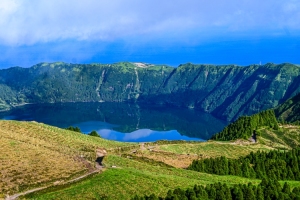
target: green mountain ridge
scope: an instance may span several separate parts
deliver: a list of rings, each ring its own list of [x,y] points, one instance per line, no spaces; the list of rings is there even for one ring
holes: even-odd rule
[[[156,65],[124,62],[113,64],[70,64],[58,62],[60,63],[41,63],[29,68],[16,67],[0,70],[0,109],[4,110],[23,103],[32,103],[79,102],[138,102],[152,104],[158,104],[199,109],[222,119],[233,120],[242,115],[250,115],[275,106],[300,92],[300,68],[295,65],[286,63],[277,65],[269,63],[261,66],[255,65],[244,67],[232,65],[223,66],[186,64],[181,65],[177,68],[170,67],[165,65]]]

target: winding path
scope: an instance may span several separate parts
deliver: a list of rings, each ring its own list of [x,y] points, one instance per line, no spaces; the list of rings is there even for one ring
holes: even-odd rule
[[[8,196],[4,199],[7,200],[14,200],[21,196],[25,195],[38,191],[48,188],[56,184],[52,184],[47,186],[32,189],[30,190],[15,194],[11,196]],[[81,176],[74,179],[68,181],[63,184],[62,185],[78,181],[92,174],[100,172],[103,169],[101,168],[97,168],[97,169],[93,171]]]

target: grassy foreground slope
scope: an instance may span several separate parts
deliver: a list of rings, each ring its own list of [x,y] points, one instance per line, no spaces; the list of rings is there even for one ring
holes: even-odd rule
[[[224,155],[234,159],[254,151],[263,150],[267,151],[273,149],[278,146],[270,145],[269,140],[265,140],[263,144],[259,143],[253,143],[241,140],[233,142],[224,142],[212,141],[200,143],[187,142],[183,143],[150,143],[142,145],[136,149],[125,152],[121,152],[115,151],[105,158],[104,162],[107,167],[103,173],[94,176],[77,183],[63,187],[58,186],[23,197],[26,199],[130,199],[136,194],[140,196],[149,195],[153,193],[159,196],[166,196],[168,190],[178,188],[191,188],[196,184],[205,185],[217,182],[225,183],[229,185],[236,184],[246,184],[250,182],[256,185],[260,183],[260,180],[254,179],[250,179],[234,176],[220,176],[186,170],[181,168],[191,163],[193,159],[212,157],[217,157]],[[300,186],[300,181],[287,181],[293,187]],[[279,128],[284,130],[288,127],[284,126]],[[284,148],[290,148],[287,144]],[[281,184],[285,183],[282,180]]]
[[[231,184],[246,183],[251,182],[254,184],[258,184],[260,180],[251,180],[243,178],[231,176],[217,176],[180,169],[155,166],[127,158],[123,158],[118,156],[108,156],[106,161],[107,165],[116,165],[118,168],[108,168],[101,174],[95,176],[83,181],[57,191],[46,191],[46,193],[37,193],[34,195],[27,196],[26,199],[129,199],[136,195],[142,195],[154,193],[161,196],[165,196],[168,190],[178,188],[176,187],[187,188],[192,187],[196,184],[200,184],[204,185],[219,181],[223,183]]]
[[[53,182],[60,183],[85,173],[94,169],[95,151],[98,148],[113,148],[130,144],[116,142],[105,140],[58,128],[35,122],[0,121],[0,194],[10,194],[45,185]]]
[[[96,174],[79,182],[66,185],[58,185],[36,193],[28,195],[22,198],[29,199],[129,199],[136,195],[154,194],[164,197],[169,189],[182,188],[190,188],[197,184],[205,185],[216,182],[229,184],[248,183],[259,184],[260,180],[231,176],[218,176],[181,169],[191,163],[193,159],[212,157],[217,157],[223,154],[233,158],[250,153],[252,151],[272,149],[278,147],[265,139],[261,143],[255,144],[245,141],[225,142],[213,141],[201,143],[191,143],[187,142],[174,144],[158,143],[151,143],[138,146],[134,144],[115,142],[88,136],[74,132],[34,122],[0,121],[1,151],[0,162],[1,172],[0,187],[2,196],[59,181],[62,183],[71,178],[87,172],[93,168],[96,148],[107,148],[108,156],[103,160],[107,168],[100,174]],[[300,186],[300,182],[290,181],[291,187]],[[121,150],[117,147],[124,147],[130,145],[135,149]],[[289,127],[287,125],[279,128],[284,132]],[[300,132],[299,127],[294,127],[292,131]],[[283,143],[279,145],[289,148],[287,144]]]
[[[103,173],[94,176],[77,183],[64,187],[56,187],[25,196],[24,199],[130,199],[136,195],[142,196],[149,195],[153,193],[159,196],[166,196],[169,189],[174,189],[179,187],[183,189],[191,188],[196,184],[201,185],[205,185],[217,182],[225,183],[229,185],[238,184],[247,184],[250,182],[255,185],[259,184],[261,180],[244,178],[235,176],[221,176],[197,172],[184,169],[164,166],[153,160],[141,159],[135,157],[136,153],[132,153],[131,156],[110,155],[105,159],[106,169]],[[188,145],[196,147],[206,149],[206,144],[208,144],[210,150],[207,155],[205,149],[202,153],[208,156],[210,155],[214,156],[220,153],[224,145],[227,146],[233,145],[233,148],[229,148],[228,153],[232,152],[237,157],[239,151],[244,151],[243,146],[246,149],[244,153],[250,149],[257,150],[261,148],[266,150],[271,149],[271,147],[252,144],[237,144],[218,142],[209,142],[202,145],[196,143],[192,144],[165,144],[161,146],[162,149],[173,152],[174,156],[183,154],[184,147]],[[300,181],[287,181],[292,188],[300,186]],[[148,149],[138,151],[145,153],[143,158],[147,158],[147,153]],[[280,181],[282,185],[286,181]],[[158,153],[152,150],[153,154]],[[159,144],[156,148],[160,148]],[[211,148],[213,144],[214,148]],[[115,168],[110,166],[116,166]]]

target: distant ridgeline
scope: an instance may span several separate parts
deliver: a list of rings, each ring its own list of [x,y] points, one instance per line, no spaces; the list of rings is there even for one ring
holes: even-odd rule
[[[42,63],[29,68],[16,67],[0,70],[0,110],[10,109],[11,107],[25,103],[83,102],[139,102],[153,104],[172,105],[172,106],[193,108],[201,110],[223,119],[232,120],[244,115],[250,115],[276,106],[300,92],[300,67],[288,63],[278,65],[270,63],[263,65],[252,65],[245,67],[230,65],[225,66],[184,64],[176,68],[163,65],[155,65],[139,63],[120,62],[115,64],[78,64],[56,63]]]
[[[265,126],[272,128],[276,130],[279,128],[278,125],[274,112],[274,110],[267,110],[251,116],[244,116],[240,117],[234,122],[230,124],[226,127],[220,132],[214,135],[213,135],[211,139],[215,140],[226,141],[238,139],[249,139],[252,135],[255,130],[260,127]]]

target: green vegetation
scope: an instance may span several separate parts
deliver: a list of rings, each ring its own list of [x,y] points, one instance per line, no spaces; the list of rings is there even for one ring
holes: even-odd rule
[[[237,159],[228,159],[223,156],[218,158],[214,158],[198,160],[194,160],[192,164],[187,169],[213,174],[224,175],[232,175],[245,177],[250,178],[256,178],[260,179],[267,178],[274,180],[300,180],[300,173],[299,169],[300,165],[300,160],[298,160],[300,156],[300,150],[295,149],[287,152],[274,151],[266,152],[258,152],[254,153],[252,152],[248,155],[244,157]]]
[[[96,148],[105,148],[108,150],[118,147],[136,146],[135,144],[115,142],[102,139],[63,129],[58,128],[35,122],[4,121],[0,120],[0,151],[2,152],[0,156],[0,194],[10,194],[26,190],[33,188],[55,183],[63,183],[73,178],[86,173],[94,169],[94,162],[96,158]]]
[[[265,145],[262,145],[258,143],[256,144],[252,144],[240,142],[233,143],[225,142],[220,143],[212,141],[206,141],[208,142],[189,143],[189,142],[181,144],[160,145],[156,148],[159,150],[178,154],[190,154],[190,155],[194,154],[204,158],[211,157],[217,157],[224,156],[228,158],[238,158],[241,156],[245,156],[254,151],[254,152],[260,150],[269,151],[271,148]]]
[[[179,187],[184,191],[197,185],[208,186],[219,182],[223,185],[227,184],[228,189],[238,184],[251,184],[257,187],[261,180],[229,175],[216,175],[188,170],[180,168],[183,162],[187,166],[191,164],[193,160],[200,158],[219,157],[222,153],[230,158],[235,158],[246,155],[253,151],[273,149],[266,145],[239,142],[235,143],[214,141],[206,142],[189,142],[175,141],[174,143],[163,141],[144,144],[144,149],[134,144],[115,142],[89,136],[72,131],[57,128],[34,122],[0,121],[1,145],[1,151],[8,153],[1,155],[0,163],[2,176],[7,178],[0,180],[2,194],[10,194],[36,187],[57,183],[48,189],[27,195],[24,199],[132,199],[136,194],[139,196],[155,194],[156,196],[167,197],[167,190],[174,190]],[[104,159],[105,169],[100,173],[71,184],[63,184],[72,177],[76,177],[90,170],[86,163],[94,164],[95,148],[106,148],[108,155]],[[288,181],[291,189],[300,186],[300,181]],[[24,188],[15,188],[20,182]],[[80,156],[79,161],[72,158]],[[21,157],[23,163],[18,163]],[[84,155],[83,161],[80,155]],[[15,181],[10,177],[16,177]]]
[[[299,116],[300,110],[300,93],[297,94],[297,95],[286,101],[285,102],[274,109],[276,116],[281,123],[294,123],[299,124],[300,122],[300,114]]]
[[[71,185],[66,188],[52,188],[50,192],[46,190],[24,197],[30,199],[93,199],[131,199],[136,194],[140,196],[145,194],[149,195],[153,193],[160,196],[165,195],[168,190],[180,187],[185,189],[191,187],[197,184],[205,185],[217,182],[225,183],[229,185],[238,184],[247,184],[250,182],[255,185],[259,184],[260,180],[250,180],[245,178],[232,176],[220,176],[179,169],[153,165],[150,163],[140,162],[129,158],[125,158],[117,156],[108,156],[105,161],[105,163],[108,168],[103,172],[90,178]],[[111,168],[111,166],[116,166],[116,168]]]
[[[250,200],[278,199],[294,199],[296,200],[300,198],[300,187],[295,187],[292,191],[289,184],[285,183],[283,187],[275,180],[269,180],[265,179],[257,186],[250,183],[247,185],[235,185],[230,187],[226,184],[218,183],[210,184],[205,187],[200,185],[196,185],[192,188],[186,189],[186,190],[178,188],[174,190],[169,190],[166,197],[161,197],[159,198],[154,194],[147,196],[140,197],[136,195],[132,200],[160,200],[158,199],[167,200],[181,199],[188,200],[204,199],[219,200],[241,200],[245,199]]]
[[[74,127],[70,126],[70,127],[64,129],[68,130],[80,133],[85,134],[83,133],[82,132],[79,127]],[[94,130],[89,133],[87,135],[96,137],[100,137],[100,135]]]
[[[261,135],[258,140],[263,145],[267,145],[273,148],[281,149],[285,149],[298,148],[300,145],[300,126],[298,125],[284,124],[286,125],[280,125],[280,126],[279,130],[274,130],[266,128],[261,128],[259,131],[260,135]]]
[[[23,68],[17,67],[0,70],[0,109],[5,110],[24,103],[87,102],[141,102],[151,104],[169,105],[181,107],[195,108],[210,113],[222,119],[233,120],[240,116],[250,114],[276,106],[281,102],[300,92],[298,85],[300,70],[298,66],[286,63],[278,65],[270,63],[262,66],[254,65],[243,67],[231,65],[223,66],[186,64],[180,65],[177,69],[168,66],[123,62],[111,64],[70,64],[58,62],[60,63],[41,63],[29,68]]]
[[[101,137],[100,136],[97,132],[93,130],[93,131],[86,135],[97,137]]]
[[[239,139],[249,139],[252,135],[254,131],[261,127],[266,126],[271,128],[275,130],[279,129],[277,121],[273,110],[267,110],[251,116],[243,116],[234,122],[230,124],[226,127],[220,132],[214,135],[211,139],[216,140],[225,141]]]
[[[79,127],[73,127],[71,126],[64,129],[69,130],[77,132],[82,133]]]
[[[238,139],[234,141],[183,142],[179,141],[160,141],[153,143],[133,144],[108,141],[97,137],[92,137],[72,131],[61,129],[33,122],[0,121],[0,130],[2,147],[1,152],[8,152],[0,157],[1,174],[4,179],[0,181],[2,191],[0,195],[21,191],[38,186],[51,184],[52,186],[44,190],[26,195],[22,199],[195,199],[199,198],[206,199],[300,199],[300,150],[298,149],[300,140],[300,127],[296,125],[282,124],[278,125],[273,110],[268,110],[249,117],[242,117],[230,125],[217,135],[218,139],[227,140]],[[105,168],[101,173],[92,175],[73,184],[62,184],[69,180],[94,169],[93,163],[95,160],[97,149],[107,149],[108,154],[103,161]],[[255,129],[260,134],[256,144],[239,138],[249,139]],[[17,163],[21,157],[26,163],[22,168]],[[55,157],[54,161],[45,159],[50,157]],[[271,149],[289,149],[288,151],[276,150]],[[32,168],[36,169],[33,174],[28,173],[33,171]],[[20,182],[23,188],[18,188]],[[45,168],[45,164],[52,167]],[[188,166],[189,170],[183,169]]]

